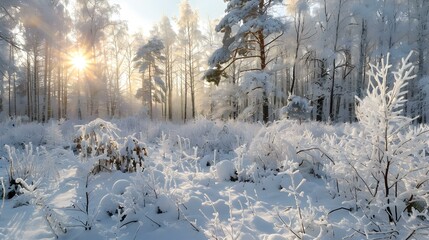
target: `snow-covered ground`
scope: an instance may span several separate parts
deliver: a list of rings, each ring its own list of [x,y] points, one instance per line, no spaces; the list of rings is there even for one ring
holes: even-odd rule
[[[99,134],[114,136],[118,151],[124,152],[130,139],[144,145],[147,151],[142,167],[137,166],[135,171],[116,170],[109,166],[98,172],[93,166],[107,154],[96,156],[93,152],[85,157],[73,151],[77,146],[73,141],[82,129],[74,122],[68,121],[43,124],[32,123],[4,122],[0,127],[0,143],[9,145],[0,151],[0,175],[7,187],[12,159],[15,178],[22,177],[29,189],[19,188],[19,193],[11,199],[3,199],[0,211],[0,239],[118,239],[341,239],[345,238],[356,239],[373,238],[368,234],[371,222],[367,220],[368,226],[362,226],[365,211],[360,211],[356,204],[334,184],[342,181],[330,177],[327,171],[335,166],[334,151],[342,152],[332,147],[347,135],[361,131],[360,126],[347,124],[333,125],[310,122],[300,123],[284,120],[265,126],[255,123],[210,121],[202,119],[183,125],[161,122],[151,122],[134,117],[110,122],[99,120],[92,127],[103,126],[108,129]],[[94,130],[86,123],[81,123],[89,131]],[[397,236],[409,236],[408,232],[403,231]],[[414,239],[425,239],[424,234]],[[89,146],[89,140],[81,145]],[[108,141],[100,135],[99,140]],[[362,229],[369,229],[365,234]]]

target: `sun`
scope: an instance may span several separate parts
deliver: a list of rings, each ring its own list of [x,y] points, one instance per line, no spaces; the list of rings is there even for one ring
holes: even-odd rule
[[[81,70],[85,69],[87,63],[86,59],[83,54],[79,53],[77,53],[72,56],[71,61],[72,64],[76,69]]]

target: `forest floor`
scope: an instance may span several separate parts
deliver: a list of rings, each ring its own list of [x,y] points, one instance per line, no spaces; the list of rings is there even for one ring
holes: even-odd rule
[[[15,158],[15,165],[25,163],[18,158],[28,161],[32,182],[26,182],[37,187],[32,192],[21,188],[21,194],[9,199],[3,199],[0,211],[0,239],[158,239],[291,239],[301,237],[327,239],[340,239],[346,235],[347,230],[333,224],[348,216],[348,211],[337,210],[342,205],[341,198],[334,198],[327,189],[325,180],[312,171],[281,171],[237,181],[237,161],[244,165],[244,159],[263,126],[259,124],[232,122],[227,123],[202,120],[183,125],[164,123],[142,122],[133,118],[115,121],[120,137],[132,135],[145,144],[148,154],[144,160],[144,168],[133,172],[112,171],[92,172],[94,161],[85,159],[73,152],[73,139],[76,133],[75,123],[67,121],[44,124],[29,123],[13,125],[4,124],[0,143],[9,145],[19,153],[9,155],[5,148],[0,153],[0,176],[6,184],[9,176],[10,158]],[[34,150],[21,154],[28,143],[32,141]],[[319,128],[309,124],[305,127],[321,133]]]

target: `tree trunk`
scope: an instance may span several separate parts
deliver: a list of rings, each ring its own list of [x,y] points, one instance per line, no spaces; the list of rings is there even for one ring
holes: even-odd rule
[[[31,77],[32,79],[31,72],[31,66],[29,53],[27,51],[26,55],[27,59],[27,83],[26,87],[27,103],[27,114],[30,120],[32,119],[32,108],[31,101],[32,98],[31,93],[32,95],[31,88],[32,86],[31,81],[32,83]]]
[[[301,19],[301,10],[298,10],[298,15],[295,19],[295,24],[296,36],[295,41],[296,45],[294,55],[294,59],[292,71],[292,77],[291,81],[292,81],[291,85],[290,92],[292,95],[294,92],[294,88],[296,80],[296,70],[298,58],[299,50],[300,46],[301,30],[302,26]]]
[[[427,25],[429,10],[429,3],[425,0],[421,0],[419,3],[419,11],[418,20],[419,22],[417,43],[418,47],[418,66],[417,79],[421,79],[422,77],[426,75],[426,69],[425,69],[427,54],[426,55],[427,31]],[[420,116],[418,120],[421,122],[426,122],[425,115],[426,111],[424,105],[425,97],[423,91],[420,91],[414,87],[414,88],[409,91],[411,95],[416,95],[415,99],[418,104],[415,115],[419,115]],[[412,80],[409,87],[417,85]]]
[[[335,68],[336,64],[336,60],[334,57],[333,64],[333,70],[331,82],[330,94],[329,103],[329,117],[331,121],[335,121],[335,116],[333,108],[334,104],[334,94],[335,82],[336,70]]]
[[[10,118],[11,116],[11,104],[12,106],[11,97],[11,72],[13,61],[12,62],[13,56],[13,49],[12,51],[13,46],[11,45],[10,44],[9,53],[9,57],[8,76],[8,114]],[[4,93],[2,92],[4,91],[3,80],[1,84],[0,101],[0,112],[3,112],[3,97]]]
[[[189,76],[190,93],[191,97],[192,118],[195,119],[195,89],[194,74],[194,70],[193,61],[194,61],[193,57],[192,50],[194,46],[193,45],[191,34],[191,28],[192,27],[188,26],[187,34],[188,34],[187,38],[188,46],[188,50]]]
[[[367,39],[367,21],[364,19],[362,19],[361,27],[362,27],[361,31],[360,52],[359,62],[358,71],[358,77],[356,87],[357,96],[362,99],[362,92],[365,79],[366,71],[366,59]]]
[[[47,104],[48,86],[48,74],[49,54],[48,43],[49,42],[45,41],[45,56],[44,67],[43,86],[43,97],[42,116],[42,122],[46,122],[47,120]]]
[[[68,107],[68,88],[67,88],[69,76],[67,72],[65,74],[65,81],[62,85],[62,92],[63,100],[62,98],[63,108],[63,117],[67,118],[68,117],[67,113]]]
[[[168,70],[169,68],[168,75],[168,86],[169,84],[168,91],[168,116],[169,120],[172,120],[173,116],[172,112],[173,108],[173,84],[172,80],[173,78],[172,60],[170,54],[171,56],[171,47],[170,47],[168,59]]]
[[[62,112],[62,108],[61,100],[62,96],[61,85],[61,66],[63,65],[58,65],[57,68],[57,110],[58,114],[57,117],[59,121],[62,117],[63,118]]]
[[[332,70],[332,74],[330,94],[330,99],[329,116],[331,121],[335,121],[335,113],[333,108],[334,104],[334,90],[335,86],[336,68],[336,59],[334,55]],[[337,49],[339,34],[340,19],[341,13],[342,4],[342,0],[339,0],[338,7],[337,15],[336,16],[335,35],[334,44],[333,48],[334,54],[336,54],[338,49]]]
[[[149,70],[149,74],[148,72],[149,76],[149,105],[150,119],[153,120],[153,107],[152,103],[153,105],[152,92],[153,89],[152,82],[151,65],[150,64],[148,68]]]
[[[187,57],[186,48],[185,51],[185,69],[184,76],[185,74],[184,83],[184,114],[183,119],[186,124],[187,118],[187,104],[188,86],[188,80],[187,75],[188,77],[187,70]]]
[[[51,102],[52,90],[52,64],[51,59],[49,59],[48,80],[48,84],[47,101],[47,120],[51,119],[53,116],[52,106]]]
[[[37,52],[37,48],[35,45],[34,50],[33,69],[33,80],[34,80],[33,84],[33,88],[34,104],[35,112],[33,116],[35,118],[31,120],[35,120],[38,121],[40,120],[39,109],[39,96],[40,98],[39,92],[39,88],[38,69],[38,64],[37,59],[38,57]]]
[[[81,93],[80,89],[81,85],[80,72],[78,69],[78,87],[77,85],[78,91],[78,119],[81,120],[82,120],[82,116],[81,103]]]
[[[14,112],[13,116],[16,116],[17,114],[17,99],[16,84],[16,75],[15,73],[13,80],[13,102],[14,108],[13,106]]]
[[[260,68],[262,71],[265,70],[266,66],[266,61],[265,42],[265,38],[261,29],[257,34],[258,34],[258,38],[260,57]],[[262,108],[262,115],[263,121],[264,123],[268,123],[269,119],[269,102],[267,94],[265,87],[262,91],[263,91]],[[263,0],[259,2],[263,4]]]

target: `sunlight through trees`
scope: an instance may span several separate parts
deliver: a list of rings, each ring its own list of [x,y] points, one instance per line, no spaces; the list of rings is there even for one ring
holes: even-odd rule
[[[87,65],[87,61],[85,57],[80,53],[77,53],[72,57],[71,62],[74,67],[80,71],[84,70]]]
[[[401,59],[413,48],[414,54],[410,60],[416,67],[417,80],[409,83],[405,114],[411,117],[420,116],[416,121],[426,122],[429,114],[426,110],[429,93],[425,85],[429,55],[427,49],[429,4],[422,0],[405,1],[397,0],[370,1],[364,4],[361,0],[303,0],[283,1],[251,0],[225,1],[225,14],[215,19],[206,19],[189,0],[181,0],[176,16],[159,16],[159,21],[152,26],[143,26],[140,32],[132,32],[121,14],[121,7],[108,0],[46,1],[4,1],[0,3],[0,107],[1,117],[25,116],[32,120],[45,122],[53,118],[79,118],[78,108],[83,118],[138,116],[184,122],[200,117],[270,122],[281,119],[281,109],[288,104],[290,96],[299,96],[308,100],[312,107],[309,118],[317,121],[346,122],[356,121],[354,96],[362,97],[368,84],[367,77],[370,62],[378,62],[390,52],[393,60]],[[150,62],[150,67],[142,72],[143,63],[134,61],[140,48],[155,38],[159,39],[165,47],[159,50],[164,59]]]

